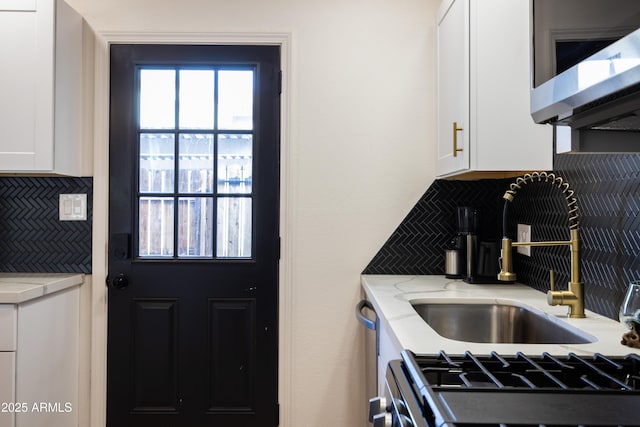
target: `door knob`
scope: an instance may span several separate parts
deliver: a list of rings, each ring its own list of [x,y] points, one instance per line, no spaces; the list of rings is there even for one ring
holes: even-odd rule
[[[111,281],[112,286],[117,289],[122,290],[124,289],[129,285],[129,281],[127,277],[124,273],[122,273],[118,275]]]

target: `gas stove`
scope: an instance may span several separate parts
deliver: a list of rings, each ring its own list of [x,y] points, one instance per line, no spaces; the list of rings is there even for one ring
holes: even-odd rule
[[[417,355],[405,350],[402,354],[402,360],[391,361],[387,370],[385,395],[371,400],[370,418],[374,426],[409,427],[498,426],[640,426],[640,356],[633,354],[622,357],[606,357],[602,355],[580,356],[572,353],[562,356],[555,356],[545,353],[535,356],[529,356],[519,353],[509,356],[502,356],[496,353],[479,357],[469,352],[462,355],[449,355],[443,352],[436,355]]]

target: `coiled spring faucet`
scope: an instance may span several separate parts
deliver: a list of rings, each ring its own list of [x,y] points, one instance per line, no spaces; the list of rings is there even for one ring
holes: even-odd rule
[[[568,305],[568,316],[572,318],[584,318],[584,285],[580,280],[580,262],[579,249],[580,243],[578,221],[578,207],[574,192],[566,182],[552,173],[542,172],[534,172],[517,178],[510,186],[503,196],[505,200],[503,212],[503,234],[500,260],[501,270],[497,277],[499,281],[515,281],[516,277],[512,267],[512,246],[569,246],[571,258],[571,278],[566,291],[559,291],[555,289],[555,276],[554,271],[550,269],[550,289],[547,293],[547,300],[550,305]],[[513,242],[508,237],[507,229],[508,205],[513,201],[517,191],[530,182],[544,182],[552,184],[561,190],[567,201],[569,218],[570,240],[563,241]]]

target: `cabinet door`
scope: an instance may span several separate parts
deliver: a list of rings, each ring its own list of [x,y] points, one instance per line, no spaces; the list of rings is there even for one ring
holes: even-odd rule
[[[0,382],[0,405],[7,405],[15,403],[15,352],[0,352],[0,378],[2,379]],[[0,427],[14,427],[15,424],[14,407],[5,406],[7,407],[0,408]]]
[[[444,175],[463,170],[469,169],[469,27],[469,0],[447,0],[442,3],[438,18],[437,35],[437,85],[438,89],[437,100],[437,175]]]
[[[528,0],[484,0],[471,2],[470,7],[470,82],[470,127],[473,131],[471,143],[473,152],[470,162],[470,169],[489,171],[502,170],[519,171],[552,169],[553,141],[551,126],[535,124],[530,115],[530,90],[531,86],[530,57],[530,5]]]
[[[18,347],[16,353],[16,372],[15,377],[16,385],[15,400],[19,402],[29,402],[28,412],[16,413],[16,425],[20,427],[71,427],[78,426],[78,406],[79,310],[79,287],[75,287],[44,296],[18,305]],[[43,404],[50,405],[47,410],[33,410],[33,404]]]
[[[51,170],[53,161],[52,133],[53,129],[53,33],[53,1],[39,1],[36,9],[36,0],[0,0],[0,59],[2,63],[0,70],[0,122],[0,170]]]
[[[381,319],[378,323],[378,341],[379,351],[377,363],[377,368],[378,396],[385,396],[385,391],[386,373],[388,364],[391,360],[398,359],[401,357],[402,348],[393,335],[393,332],[385,320]]]

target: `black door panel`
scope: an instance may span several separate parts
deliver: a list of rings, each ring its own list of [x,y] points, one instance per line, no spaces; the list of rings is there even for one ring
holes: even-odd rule
[[[279,230],[279,47],[269,46],[112,45],[111,50],[110,165],[107,415],[108,427],[277,426],[277,350]],[[217,103],[211,126],[197,129],[181,128],[183,105],[180,95],[193,74],[191,69],[212,77],[202,88],[211,83],[212,102],[234,98],[221,85],[228,78],[252,76],[253,102],[249,120],[237,113],[232,120],[224,118]],[[175,76],[175,117],[173,129],[142,125],[141,114],[148,114],[149,104],[142,105],[143,73],[149,70],[169,71],[158,76]]]

